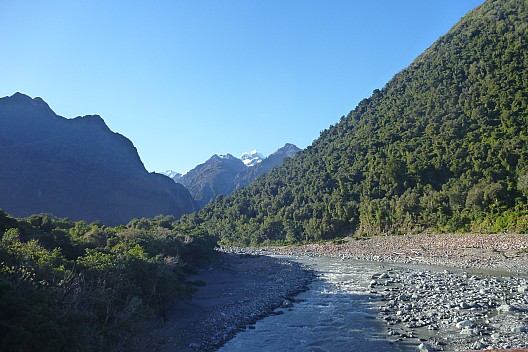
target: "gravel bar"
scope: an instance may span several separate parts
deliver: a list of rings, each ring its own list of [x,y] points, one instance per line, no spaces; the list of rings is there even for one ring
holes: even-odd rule
[[[321,256],[340,257],[345,263],[349,259],[366,260],[380,262],[380,272],[372,277],[369,287],[371,294],[380,297],[379,318],[387,323],[387,337],[395,341],[401,340],[416,341],[419,351],[443,351],[527,349],[528,342],[528,235],[504,234],[453,234],[445,235],[421,234],[400,236],[381,236],[363,239],[347,239],[341,244],[313,244],[301,246],[254,248],[224,248],[224,252],[271,255],[304,256]]]

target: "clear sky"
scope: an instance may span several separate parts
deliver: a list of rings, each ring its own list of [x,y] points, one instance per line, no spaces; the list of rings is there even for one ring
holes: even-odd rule
[[[68,118],[91,114],[101,115],[111,129],[131,139],[148,171],[187,171],[215,154],[239,154],[256,149],[266,156],[288,142],[303,148],[311,144],[321,131],[334,124],[377,88],[382,88],[392,76],[409,65],[415,58],[455,24],[466,13],[484,0],[377,0],[184,0],[132,1],[102,0],[24,1],[0,0],[0,97],[9,96],[18,91],[33,97],[41,96],[57,114]]]

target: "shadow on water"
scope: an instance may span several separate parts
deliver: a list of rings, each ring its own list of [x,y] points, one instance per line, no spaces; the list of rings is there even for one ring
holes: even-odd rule
[[[344,262],[334,258],[302,258],[300,262],[310,265],[319,277],[311,285],[309,290],[296,297],[300,301],[289,309],[280,309],[284,314],[270,316],[258,322],[252,327],[238,334],[218,351],[222,352],[239,351],[257,352],[274,351],[330,351],[334,352],[347,351],[414,351],[419,342],[397,342],[388,336],[385,324],[377,317],[379,298],[367,290],[368,283],[372,274],[380,271],[379,264],[372,263]]]

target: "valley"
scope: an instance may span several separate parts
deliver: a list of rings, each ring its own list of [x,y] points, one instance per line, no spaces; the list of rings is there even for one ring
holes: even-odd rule
[[[266,157],[253,153],[214,155],[185,174],[148,172],[132,140],[112,130],[99,114],[66,118],[59,115],[41,98],[17,92],[0,100],[0,350],[11,351],[327,351],[369,350],[390,351],[439,351],[528,348],[528,127],[528,4],[526,0],[487,0],[464,16],[413,61],[329,127],[303,150],[290,143]],[[286,117],[274,127],[261,122],[260,108],[239,103],[253,114],[236,138],[299,131],[308,123],[301,114],[292,127]],[[195,130],[184,130],[180,122],[169,132],[173,142],[187,133],[203,144],[215,126],[227,123],[214,112],[223,97],[199,98],[194,105],[209,107],[214,118]],[[163,102],[174,107],[182,102],[171,90]],[[184,90],[206,89],[207,84],[190,82]],[[151,118],[148,105],[138,116]],[[200,54],[192,59],[218,57]],[[167,125],[174,117],[162,117]],[[232,141],[214,131],[226,143]]]

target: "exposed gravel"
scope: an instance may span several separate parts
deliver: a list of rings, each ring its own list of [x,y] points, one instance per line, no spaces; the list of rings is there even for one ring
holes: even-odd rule
[[[288,308],[296,302],[295,297],[298,293],[306,290],[314,275],[312,271],[295,262],[264,256],[232,255],[225,254],[221,263],[201,273],[192,279],[202,280],[205,284],[194,296],[192,302],[184,303],[166,314],[170,324],[163,335],[171,337],[164,347],[162,351],[214,351],[241,330],[251,328],[257,320],[269,315],[283,313],[278,308]],[[182,321],[182,316],[194,315]]]
[[[296,247],[264,248],[254,249],[224,248],[229,252],[275,255],[308,256],[326,256],[375,261],[388,264],[385,270],[372,277],[370,285],[371,292],[382,297],[379,315],[387,324],[387,337],[394,340],[417,339],[423,343],[419,347],[419,351],[441,351],[528,348],[528,235],[501,234],[497,235],[437,235],[423,234],[392,237],[375,237],[368,239],[350,239],[344,244],[319,244]]]
[[[394,337],[398,340],[414,337],[419,338],[433,350],[453,350],[528,348],[528,284],[526,278],[516,277],[490,277],[450,271],[421,270],[406,268],[387,271],[373,277],[370,286],[373,293],[379,293],[383,298],[383,303],[380,307],[380,315],[388,324],[388,335]]]
[[[251,248],[247,249],[233,248],[223,248],[227,252],[273,255],[288,255],[325,256],[340,257],[344,259],[353,259],[406,264],[412,263],[463,268],[492,269],[514,273],[526,273],[528,268],[528,235],[506,234],[422,234],[418,235],[388,236],[377,236],[369,238],[349,238],[342,244],[337,245],[327,243],[298,246]]]

